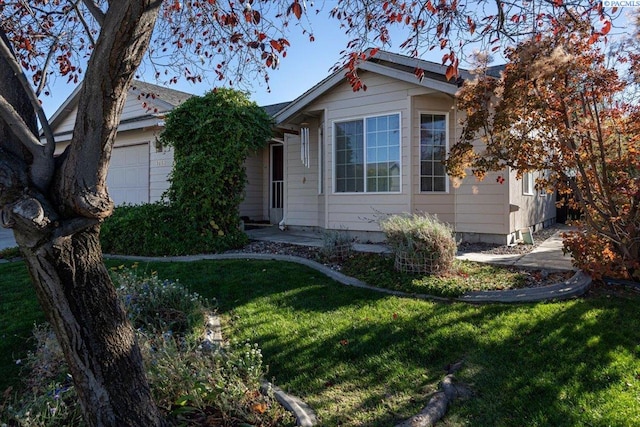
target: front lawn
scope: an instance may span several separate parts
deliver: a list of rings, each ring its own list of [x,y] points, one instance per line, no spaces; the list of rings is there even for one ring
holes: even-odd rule
[[[269,378],[286,390],[303,398],[316,410],[324,426],[355,425],[389,426],[418,412],[437,388],[447,365],[461,360],[465,363],[456,376],[474,390],[474,397],[451,407],[444,424],[450,426],[547,426],[604,425],[631,426],[640,424],[640,295],[626,292],[613,296],[602,290],[593,292],[586,298],[562,302],[519,305],[469,305],[461,303],[446,304],[394,297],[339,285],[312,269],[285,262],[234,260],[185,263],[141,263],[137,269],[148,273],[155,272],[160,278],[177,279],[207,298],[216,298],[227,338],[256,341],[262,349],[265,363],[270,365]],[[15,280],[27,280],[21,264],[0,264],[0,288],[3,295],[14,287]],[[33,292],[27,292],[11,304],[29,304],[34,301]],[[3,342],[0,352],[12,354],[17,348]],[[13,274],[11,281],[5,279],[7,270]]]

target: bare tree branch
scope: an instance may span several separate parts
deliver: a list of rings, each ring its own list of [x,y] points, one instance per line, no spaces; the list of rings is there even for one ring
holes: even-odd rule
[[[82,1],[92,15],[96,20],[100,26],[102,26],[105,18],[105,15],[99,8],[92,0],[82,0]],[[77,8],[77,4],[73,7]],[[90,36],[89,32],[86,33]]]
[[[95,46],[95,40],[91,34],[91,30],[87,22],[82,14],[79,9],[78,4],[80,0],[76,1],[73,6],[77,14],[78,18],[83,26],[88,37],[90,41],[91,45]],[[90,0],[84,0],[84,3],[94,3]],[[101,21],[97,19],[98,23],[102,25]],[[104,17],[104,15],[101,16]]]

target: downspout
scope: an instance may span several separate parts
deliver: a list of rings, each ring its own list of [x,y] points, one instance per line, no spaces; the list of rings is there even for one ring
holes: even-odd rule
[[[461,187],[462,183],[462,181],[457,187],[453,184],[454,198],[454,222],[453,227],[454,231],[454,235],[457,235],[457,225],[458,209],[458,205],[457,200],[459,191],[457,190]],[[454,118],[453,128],[454,130],[453,135],[454,133],[454,145],[458,139],[457,133],[458,129],[458,118],[457,99],[454,97],[452,106]],[[452,148],[449,146],[449,150]]]
[[[283,232],[286,228],[286,220],[288,200],[287,193],[287,178],[288,174],[287,161],[287,151],[288,145],[287,140],[291,134],[285,133],[283,140],[283,203],[282,210],[283,212],[281,221],[278,224],[279,229]]]

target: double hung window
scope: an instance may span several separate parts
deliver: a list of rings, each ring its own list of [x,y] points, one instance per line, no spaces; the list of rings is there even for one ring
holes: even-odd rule
[[[335,123],[335,191],[343,193],[356,192],[382,193],[387,192],[400,192],[401,161],[400,156],[400,114],[390,114]]]
[[[447,175],[443,161],[446,160],[448,135],[446,114],[420,114],[420,188],[421,192],[445,192],[448,190],[447,185]]]

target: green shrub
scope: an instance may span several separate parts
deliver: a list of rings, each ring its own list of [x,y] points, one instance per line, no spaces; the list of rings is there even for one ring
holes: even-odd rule
[[[199,97],[192,97],[171,112],[166,119],[165,129],[161,136],[163,143],[174,148],[174,166],[170,178],[170,187],[166,194],[167,200],[180,211],[180,219],[194,229],[195,233],[221,237],[237,234],[240,222],[239,206],[244,197],[244,190],[247,179],[244,162],[251,153],[265,146],[272,135],[272,120],[263,109],[253,102],[242,92],[230,89],[217,89]]]
[[[247,240],[246,234],[238,228],[231,229],[221,237],[213,226],[204,229],[188,220],[180,210],[172,206],[162,203],[154,203],[139,205],[126,205],[117,207],[112,216],[106,219],[102,226],[101,233],[101,242],[104,253],[130,255],[155,256],[188,255],[190,254],[219,252],[243,246]]]
[[[133,327],[139,330],[154,331],[162,331],[184,335],[189,331],[199,332],[198,325],[203,325],[206,309],[210,304],[198,294],[190,292],[187,288],[175,281],[161,280],[154,273],[150,276],[141,276],[133,269],[121,267],[112,269],[112,277],[117,285],[117,289]]]
[[[0,259],[5,259],[9,260],[11,259],[20,258],[22,255],[18,246],[14,247],[6,248],[2,250],[0,250]]]
[[[451,228],[437,219],[437,217],[426,214],[415,214],[413,215],[393,215],[380,221],[380,226],[395,254],[395,268],[400,271],[407,272],[434,273],[442,274],[451,270],[457,249],[455,238]]]

